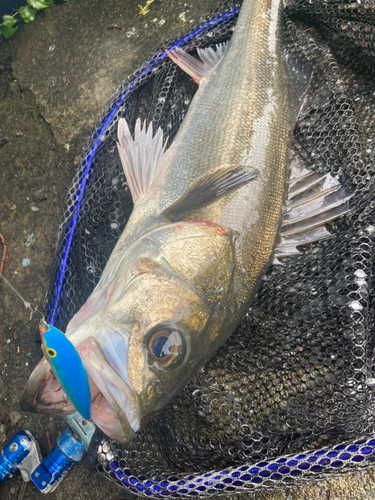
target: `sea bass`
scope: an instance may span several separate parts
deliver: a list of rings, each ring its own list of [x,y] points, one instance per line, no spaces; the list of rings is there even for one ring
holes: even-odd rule
[[[348,210],[348,195],[332,177],[311,175],[294,167],[287,215],[283,214],[288,192],[290,143],[294,126],[311,71],[309,66],[283,54],[281,44],[283,9],[282,0],[245,0],[233,35],[228,47],[224,45],[199,51],[200,60],[180,50],[172,51],[169,56],[199,83],[199,88],[173,142],[167,151],[162,132],[136,122],[133,136],[125,120],[119,120],[118,147],[125,174],[134,202],[134,210],[104,270],[100,281],[87,301],[69,323],[66,334],[78,351],[88,374],[92,399],[91,418],[110,438],[126,443],[183,388],[232,333],[246,313],[267,267],[272,261],[298,252],[296,246],[327,237],[325,222]],[[22,408],[46,414],[66,415],[75,411],[53,376],[46,361],[42,360],[31,375],[21,402]]]

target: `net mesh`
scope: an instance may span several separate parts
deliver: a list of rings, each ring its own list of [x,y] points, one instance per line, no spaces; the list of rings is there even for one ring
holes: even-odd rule
[[[271,267],[265,275],[255,300],[239,328],[170,406],[139,432],[130,444],[121,446],[104,437],[95,451],[98,470],[140,494],[181,496],[235,491],[245,488],[279,487],[284,482],[318,478],[329,472],[348,470],[371,463],[375,442],[357,439],[374,434],[374,336],[373,271],[375,224],[375,84],[375,5],[367,3],[344,4],[330,0],[293,0],[287,7],[284,26],[284,45],[288,52],[310,61],[314,69],[305,107],[299,116],[294,135],[293,148],[300,162],[312,170],[337,176],[341,183],[353,191],[352,211],[329,225],[332,238],[308,246],[299,257],[285,259],[282,267]],[[92,292],[132,210],[131,196],[121,168],[116,146],[117,120],[123,116],[133,128],[136,118],[151,121],[173,140],[197,88],[196,84],[171,63],[164,53],[165,48],[180,46],[190,51],[229,40],[241,5],[235,2],[225,2],[190,33],[157,49],[139,69],[118,89],[92,131],[69,192],[58,236],[56,256],[46,301],[48,321],[63,329]],[[250,463],[258,463],[258,472],[248,472]],[[307,455],[297,455],[307,449],[321,450]],[[221,470],[221,476],[207,474],[212,470]]]

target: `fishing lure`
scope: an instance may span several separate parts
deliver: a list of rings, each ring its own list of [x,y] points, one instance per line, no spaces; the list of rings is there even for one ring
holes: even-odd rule
[[[39,326],[42,342],[42,349],[46,359],[49,363],[52,371],[67,396],[78,412],[86,419],[90,419],[91,407],[91,396],[87,373],[79,354],[74,346],[68,339],[65,334],[53,326],[44,323]]]
[[[25,307],[30,310],[30,320],[37,311],[43,316],[39,327],[42,343],[42,349],[46,359],[50,365],[51,370],[61,386],[61,387],[76,409],[86,420],[90,419],[91,413],[91,395],[87,373],[79,354],[75,347],[68,339],[63,332],[45,322],[44,315],[37,308],[33,309],[30,303],[26,301],[2,274],[2,267],[0,267],[0,277],[22,301]],[[0,234],[0,238],[5,248],[5,242]],[[3,253],[2,262],[6,252]]]

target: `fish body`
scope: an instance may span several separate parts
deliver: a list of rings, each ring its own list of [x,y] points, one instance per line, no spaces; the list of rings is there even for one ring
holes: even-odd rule
[[[295,97],[281,46],[282,0],[245,0],[227,52],[201,80],[199,87],[186,116],[170,148],[165,152],[162,134],[136,125],[134,141],[126,123],[121,121],[119,128],[119,152],[135,204],[132,215],[107,264],[99,283],[89,298],[67,327],[67,336],[77,349],[88,373],[92,399],[91,418],[107,435],[121,442],[128,442],[141,427],[179,392],[223,343],[239,324],[254,296],[263,273],[271,261],[280,231],[282,212],[286,197],[290,143],[300,97]],[[46,362],[42,361],[32,374],[22,400],[23,407],[39,412],[60,415],[71,413],[76,409],[51,389],[53,382]]]
[[[296,119],[288,74],[281,47],[282,11],[282,1],[266,0],[244,1],[232,39],[225,56],[207,77],[203,79],[172,145],[172,150],[151,195],[140,199],[112,255],[114,257],[156,226],[170,223],[169,218],[163,218],[159,215],[183,197],[189,187],[219,169],[241,166],[258,172],[257,178],[251,182],[201,209],[184,217],[189,221],[207,221],[232,230],[231,238],[234,246],[233,266],[233,306],[240,315],[244,312],[272,255],[281,221],[281,214],[286,195],[286,185],[288,173],[290,141]],[[234,324],[238,323],[237,312]]]

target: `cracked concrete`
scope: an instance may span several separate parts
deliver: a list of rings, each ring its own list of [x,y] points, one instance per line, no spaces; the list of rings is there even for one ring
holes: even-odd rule
[[[140,65],[148,53],[167,38],[174,38],[186,32],[220,2],[213,0],[201,2],[171,0],[155,0],[146,16],[139,16],[137,0],[87,1],[71,0],[57,6],[48,14],[39,14],[33,23],[21,26],[11,39],[1,42],[0,67],[0,143],[5,142],[0,148],[0,231],[9,245],[4,274],[31,303],[41,307],[51,264],[62,206],[80,154],[92,126],[121,82]],[[23,386],[40,356],[40,346],[37,342],[37,320],[30,320],[22,303],[0,283],[0,447],[20,429],[28,429],[39,439],[44,457],[49,449],[47,430],[53,445],[66,424],[60,419],[20,413],[18,399]],[[248,499],[317,500],[375,499],[374,476],[372,470],[293,489],[247,495]],[[90,475],[80,464],[49,497],[54,500],[66,498],[85,500],[125,498],[122,490],[98,476]],[[17,499],[23,483],[19,477],[0,487],[0,499],[5,500]],[[24,500],[39,499],[43,495],[29,483],[23,496]],[[106,29],[109,24],[117,24],[125,29]],[[42,189],[48,194],[41,199],[35,194]]]

